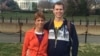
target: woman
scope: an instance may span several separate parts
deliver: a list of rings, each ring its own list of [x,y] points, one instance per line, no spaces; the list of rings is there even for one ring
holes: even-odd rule
[[[34,23],[35,24],[34,28],[33,28],[26,32],[24,41],[23,46],[22,52],[22,56],[47,56],[47,52],[48,40],[48,32],[47,31],[43,29],[45,21],[45,17],[42,12],[37,12],[36,14],[35,12]]]

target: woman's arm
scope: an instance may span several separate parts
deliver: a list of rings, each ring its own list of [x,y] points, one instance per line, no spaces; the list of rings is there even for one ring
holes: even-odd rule
[[[25,35],[23,45],[22,52],[22,56],[28,56],[26,54],[28,53],[28,49],[29,41],[29,34],[28,31]]]

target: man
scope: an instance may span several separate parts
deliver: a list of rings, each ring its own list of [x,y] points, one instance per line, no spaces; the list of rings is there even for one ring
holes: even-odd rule
[[[54,19],[51,20],[46,23],[44,28],[48,30],[49,34],[48,50],[48,56],[70,56],[70,51],[72,50],[72,54],[71,52],[72,56],[77,56],[78,50],[78,46],[79,42],[78,44],[78,39],[75,28],[74,24],[70,23],[69,24],[67,20],[63,18],[64,11],[64,7],[63,3],[59,2],[58,2],[56,3],[55,3],[53,7]],[[71,48],[72,46],[72,49]]]

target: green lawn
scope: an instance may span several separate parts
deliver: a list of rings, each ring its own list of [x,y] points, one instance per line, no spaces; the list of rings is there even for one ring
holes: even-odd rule
[[[17,18],[23,19],[27,19],[25,18],[32,19],[34,18],[34,13],[25,13],[13,12],[5,12],[1,14],[0,15],[0,19],[2,15],[3,16],[4,16],[5,19],[10,19],[12,17],[14,19],[19,19]],[[82,21],[86,21],[86,17],[84,16],[75,16],[73,17],[66,17],[67,19],[72,20],[72,18],[76,21],[79,21],[81,18]],[[99,23],[100,21],[100,15],[91,15],[87,17],[90,21],[94,21],[96,19]],[[53,14],[51,13],[45,13],[46,20],[50,20],[48,19],[53,18]]]
[[[100,56],[100,45],[95,45],[85,44],[87,45],[80,46],[79,49],[79,54],[78,52],[79,56]]]
[[[0,56],[21,56],[21,52],[22,46],[21,48],[22,45],[18,43],[0,43]]]
[[[18,43],[0,43],[0,56],[21,56],[22,44]],[[79,48],[78,56],[100,56],[100,45],[99,44],[97,45],[91,44],[87,44],[83,45],[81,44]]]

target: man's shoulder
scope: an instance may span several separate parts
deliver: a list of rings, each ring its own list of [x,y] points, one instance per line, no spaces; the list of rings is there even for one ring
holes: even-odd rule
[[[48,26],[50,22],[48,21],[47,21],[44,26],[44,30],[45,28],[47,30],[49,26]]]
[[[48,27],[51,23],[51,20],[50,20],[46,22],[44,26]]]
[[[75,24],[70,21],[71,20],[64,19],[64,23],[68,25],[69,23],[71,26]]]
[[[49,24],[50,23],[50,19],[48,22],[47,20],[45,24]]]

